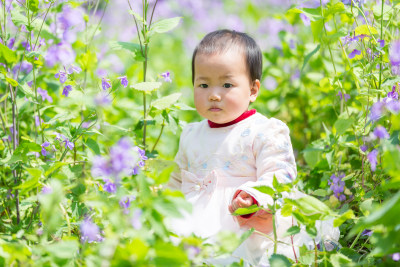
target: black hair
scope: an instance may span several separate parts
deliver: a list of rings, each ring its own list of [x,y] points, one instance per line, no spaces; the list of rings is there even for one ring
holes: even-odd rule
[[[241,49],[245,53],[247,68],[252,82],[257,79],[261,81],[262,67],[262,53],[259,47],[253,38],[245,33],[239,32],[232,30],[222,29],[224,30],[219,30],[208,33],[200,42],[195,49],[192,56],[192,83],[194,83],[195,65],[195,59],[196,55],[201,54],[210,54],[221,53],[230,48],[234,46]]]

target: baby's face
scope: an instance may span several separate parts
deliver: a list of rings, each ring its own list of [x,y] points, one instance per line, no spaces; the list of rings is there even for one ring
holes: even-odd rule
[[[215,123],[227,123],[237,118],[248,109],[249,103],[255,101],[260,87],[260,82],[257,80],[251,82],[245,59],[244,53],[233,49],[228,50],[228,51],[211,55],[205,54],[200,54],[196,55],[195,60],[194,87],[194,100],[196,109],[201,116]]]

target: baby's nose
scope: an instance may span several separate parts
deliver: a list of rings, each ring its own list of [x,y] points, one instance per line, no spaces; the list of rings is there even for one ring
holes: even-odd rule
[[[219,101],[221,100],[221,96],[220,95],[216,90],[212,90],[210,93],[209,98],[210,101]]]

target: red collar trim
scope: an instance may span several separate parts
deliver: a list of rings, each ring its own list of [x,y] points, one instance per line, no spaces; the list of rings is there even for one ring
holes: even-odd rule
[[[210,127],[211,128],[219,128],[229,126],[237,123],[255,114],[256,113],[256,109],[252,109],[252,110],[245,111],[243,114],[234,120],[226,123],[221,124],[215,123],[209,120],[208,119],[208,123]]]

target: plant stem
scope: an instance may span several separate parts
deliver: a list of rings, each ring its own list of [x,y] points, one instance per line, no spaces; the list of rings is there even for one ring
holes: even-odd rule
[[[154,145],[153,146],[153,147],[151,151],[151,153],[153,153],[156,147],[156,146],[158,143],[160,139],[163,132],[163,130],[165,126],[165,118],[162,123],[162,126],[158,137]]]
[[[382,0],[381,3],[382,1],[381,10],[381,28],[380,39],[383,40],[384,40],[383,37],[383,13],[384,5],[384,1]],[[382,73],[382,66],[383,56],[381,52],[380,54],[380,64],[379,81],[379,87],[377,88],[381,89]]]
[[[315,239],[313,239],[314,243],[314,249],[315,259],[314,257],[315,262],[314,263],[315,267],[318,267],[318,263],[317,262],[318,258],[317,245],[315,241]]]
[[[355,245],[360,237],[362,233],[362,231],[360,231],[353,242],[349,248],[352,249]]]
[[[274,254],[276,254],[277,250],[277,243],[278,243],[276,227],[276,201],[274,197],[273,210],[273,218],[272,216],[273,223],[272,221],[273,225],[273,229],[274,241]]]

